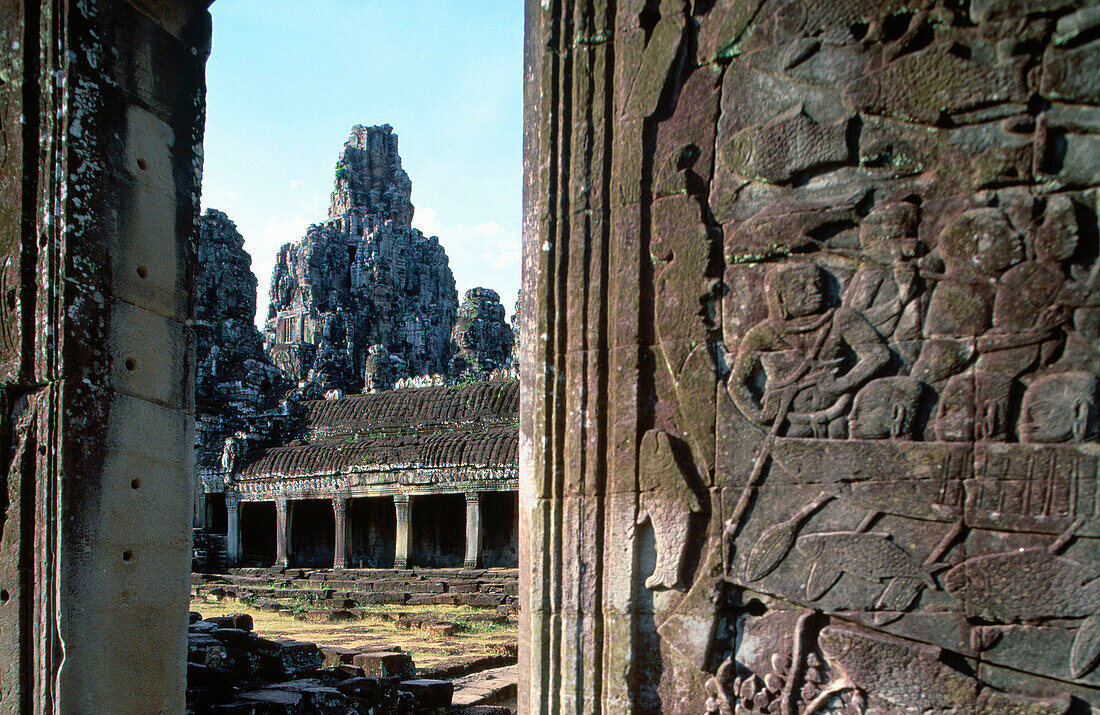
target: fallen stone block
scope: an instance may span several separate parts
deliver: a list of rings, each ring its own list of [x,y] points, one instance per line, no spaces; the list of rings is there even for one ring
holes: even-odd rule
[[[367,677],[360,676],[347,679],[337,684],[336,689],[363,702],[368,707],[375,707],[393,703],[396,701],[399,678],[389,678]]]
[[[353,658],[353,664],[361,669],[364,675],[370,677],[389,677],[393,676],[405,678],[411,678],[415,673],[415,666],[411,657],[408,653],[389,651],[387,652],[361,653]]]
[[[454,688],[453,684],[449,681],[442,680],[412,679],[403,681],[398,686],[399,692],[410,694],[413,699],[413,710],[447,707],[451,704]]]
[[[269,685],[266,689],[276,689],[300,694],[303,699],[302,703],[306,712],[355,712],[351,699],[344,693],[318,679],[307,678]]]
[[[217,625],[209,621],[203,620],[194,622],[188,626],[188,633],[208,633],[217,628]]]
[[[213,623],[222,628],[231,628],[249,631],[253,630],[253,620],[250,615],[241,613],[233,613],[222,616],[216,616],[207,618],[206,620]]]
[[[322,667],[328,668],[332,668],[342,664],[351,664],[355,655],[361,654],[361,651],[337,646],[322,646],[318,649],[322,656]]]
[[[217,628],[209,632],[209,635],[217,639],[230,648],[246,649],[251,648],[255,637],[250,631],[234,628]]]
[[[458,594],[458,600],[460,604],[477,607],[495,608],[502,604],[503,598],[500,596],[482,593],[477,594]]]
[[[240,678],[230,670],[189,662],[187,666],[187,689],[189,693],[194,689],[199,689],[229,695],[241,684]]]
[[[320,668],[323,659],[316,645],[311,643],[304,643],[286,640],[273,641],[277,648],[277,656],[283,672],[289,677],[299,673]]]
[[[227,660],[228,652],[224,644],[217,639],[209,635],[200,633],[188,633],[188,651],[187,660],[191,663],[196,663],[210,667],[219,667]]]
[[[281,710],[268,710],[267,712],[301,713],[304,699],[302,693],[272,688],[265,688],[244,693],[238,696],[238,700],[253,702],[285,709]]]

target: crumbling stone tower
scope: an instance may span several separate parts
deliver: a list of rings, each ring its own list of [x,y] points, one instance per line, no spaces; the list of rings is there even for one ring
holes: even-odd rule
[[[404,373],[392,378],[445,372],[451,353],[450,338],[458,302],[456,288],[445,251],[435,237],[428,237],[412,227],[411,181],[401,166],[397,136],[388,125],[354,128],[335,167],[335,184],[327,222],[310,227],[302,241],[281,248],[272,278],[270,307],[264,333],[267,351],[292,380],[312,380],[324,387],[358,392],[364,386],[364,372],[372,346],[380,346],[403,365]]]
[[[510,365],[515,341],[513,329],[505,319],[505,310],[496,292],[486,288],[474,288],[467,292],[459,308],[452,340],[457,351],[449,366],[449,373],[459,379],[477,380],[487,378],[493,371]]]
[[[253,432],[271,427],[257,417],[274,408],[284,388],[282,372],[268,361],[263,349],[262,336],[255,326],[257,280],[251,270],[251,258],[244,248],[244,240],[231,220],[222,212],[209,208],[199,219],[199,236],[197,248],[194,327],[196,351],[195,411],[196,415],[195,463],[199,489],[205,480],[208,490],[222,480],[225,441],[238,432]],[[203,514],[198,514],[197,523],[204,523]]]

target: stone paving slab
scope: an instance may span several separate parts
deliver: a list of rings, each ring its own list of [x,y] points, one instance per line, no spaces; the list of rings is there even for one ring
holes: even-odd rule
[[[456,706],[488,705],[510,700],[516,696],[517,688],[517,665],[512,665],[468,675],[454,680],[454,693],[451,705]]]

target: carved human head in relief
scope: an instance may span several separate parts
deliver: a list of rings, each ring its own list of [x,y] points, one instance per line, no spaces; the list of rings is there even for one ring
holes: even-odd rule
[[[1095,439],[1097,430],[1096,422],[1098,379],[1086,372],[1068,372],[1044,377],[1032,383],[1025,392],[1022,402],[1019,424],[1019,438],[1021,442],[1042,443],[1078,442]]]
[[[1013,379],[1007,375],[986,371],[977,372],[953,376],[943,389],[935,423],[935,432],[938,440],[952,442],[976,441],[980,442],[1005,441],[1008,434],[1007,415],[1013,387]]]
[[[792,263],[779,265],[771,269],[765,277],[764,288],[770,316],[782,320],[805,317],[821,313],[826,309],[825,279],[820,267],[810,263]]]
[[[905,376],[879,378],[871,381],[856,394],[848,420],[850,439],[913,439],[914,419],[918,409],[922,391],[921,383],[914,378]]]
[[[938,249],[949,270],[976,270],[995,277],[1024,258],[1024,245],[1019,232],[1014,228],[1003,210],[995,208],[980,208],[967,211],[947,226],[938,238]]]
[[[917,253],[916,229],[918,220],[918,211],[915,205],[905,202],[895,202],[881,205],[873,209],[862,221],[859,231],[860,243],[865,252],[869,255],[883,261],[898,258],[914,258]]]

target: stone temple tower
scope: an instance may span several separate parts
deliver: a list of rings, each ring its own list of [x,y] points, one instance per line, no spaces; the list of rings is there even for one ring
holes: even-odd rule
[[[300,242],[280,248],[272,278],[270,307],[264,331],[265,345],[274,362],[293,380],[311,380],[324,389],[360,390],[372,346],[380,346],[406,374],[394,378],[444,372],[453,349],[449,343],[459,300],[446,254],[436,237],[428,237],[412,227],[411,181],[401,165],[397,136],[389,125],[366,127],[356,125],[338,160],[328,220],[310,227]]]

